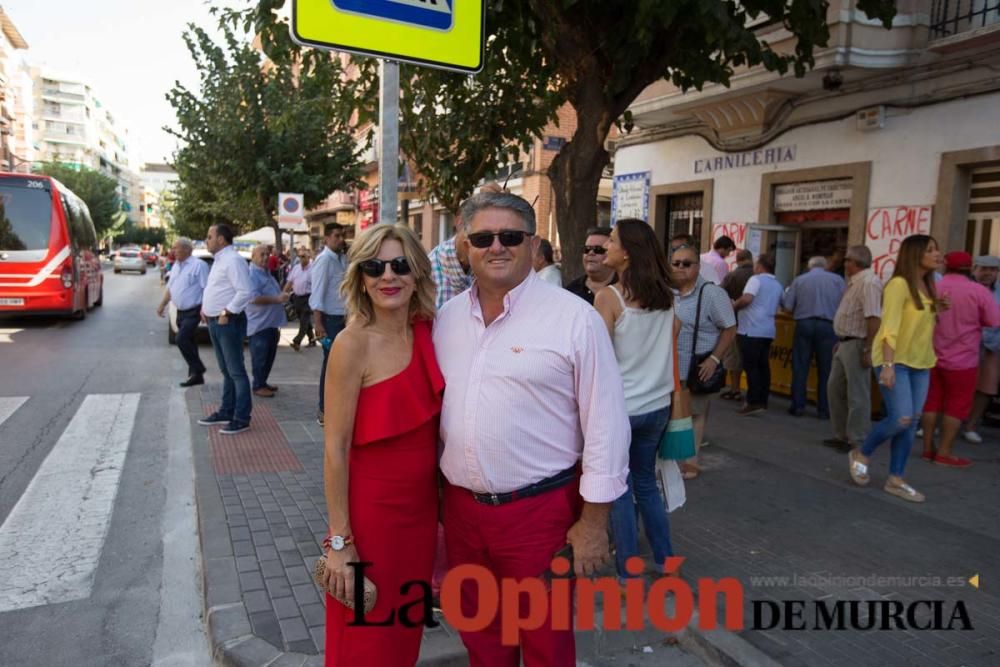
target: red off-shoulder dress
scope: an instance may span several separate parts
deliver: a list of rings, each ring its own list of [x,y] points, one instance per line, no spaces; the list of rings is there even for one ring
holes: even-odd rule
[[[395,376],[360,390],[352,444],[349,456],[349,507],[351,528],[360,559],[373,564],[364,571],[377,587],[377,604],[366,617],[369,621],[384,621],[395,608],[397,619],[391,626],[350,626],[355,614],[327,595],[326,665],[349,667],[410,667],[417,661],[423,627],[407,627],[398,621],[398,607],[419,597],[420,589],[410,589],[404,597],[399,588],[408,581],[418,580],[430,583],[436,547],[438,507],[436,475],[438,428],[444,380],[436,361],[429,322],[414,322],[413,358],[407,368]]]

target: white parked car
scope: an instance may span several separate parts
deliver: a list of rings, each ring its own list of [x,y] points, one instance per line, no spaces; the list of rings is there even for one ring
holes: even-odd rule
[[[137,271],[144,275],[147,271],[147,266],[146,261],[139,250],[125,249],[117,252],[114,258],[113,265],[113,269],[116,274],[126,271]]]
[[[171,345],[176,344],[177,324],[177,310],[175,304],[171,301],[168,307],[168,341]],[[206,249],[202,246],[200,247],[196,245],[191,256],[205,262],[211,267],[213,260],[213,255]],[[209,341],[209,336],[206,322],[199,322],[198,329],[196,333],[196,341]],[[248,263],[251,261],[247,258]]]

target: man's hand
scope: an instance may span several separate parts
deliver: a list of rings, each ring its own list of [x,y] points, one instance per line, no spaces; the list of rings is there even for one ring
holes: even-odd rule
[[[282,304],[286,304],[289,300],[289,293],[287,292],[283,292],[280,296],[280,303]]]
[[[165,309],[165,304],[160,304],[157,309],[157,315],[162,318],[164,317]]]
[[[718,363],[711,357],[709,357],[699,365],[699,377],[702,382],[707,382],[712,376],[718,368]]]
[[[567,534],[567,543],[573,547],[575,573],[577,577],[588,576],[594,576],[602,565],[609,559],[610,553],[606,521],[596,521],[587,517],[585,512],[584,516],[571,527]],[[607,511],[597,512],[606,519]]]
[[[863,348],[861,352],[861,362],[862,368],[868,369],[872,367],[873,364],[871,354],[871,349]]]

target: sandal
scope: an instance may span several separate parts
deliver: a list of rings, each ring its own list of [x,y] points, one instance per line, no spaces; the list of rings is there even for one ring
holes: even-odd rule
[[[905,482],[898,484],[887,481],[883,489],[887,492],[910,502],[921,503],[925,501],[925,496],[916,490],[911,486]]]
[[[680,467],[683,480],[692,480],[698,477],[701,470],[697,464],[685,462],[681,462]]]
[[[849,472],[854,483],[860,486],[865,486],[871,481],[868,473],[868,465],[862,462],[857,458],[858,450],[852,450],[849,454]]]

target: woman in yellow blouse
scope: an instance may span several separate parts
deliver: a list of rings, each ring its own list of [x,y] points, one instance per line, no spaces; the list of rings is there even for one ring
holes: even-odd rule
[[[883,490],[912,502],[924,502],[924,496],[904,481],[903,474],[929,387],[930,369],[937,363],[933,345],[933,335],[936,318],[934,272],[939,267],[941,255],[935,240],[928,235],[914,235],[902,240],[893,276],[884,288],[881,326],[873,342],[872,359],[883,401],[885,416],[872,429],[861,448],[849,453],[849,471],[854,482],[861,486],[869,484],[868,467],[872,453],[887,440],[891,440],[891,450],[889,476]]]

